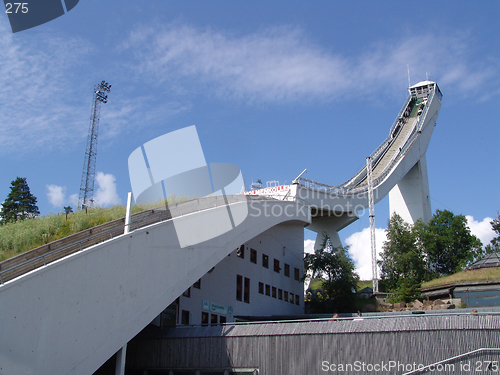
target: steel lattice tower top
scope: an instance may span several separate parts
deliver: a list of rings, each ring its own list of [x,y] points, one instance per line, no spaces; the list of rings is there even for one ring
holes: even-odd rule
[[[93,206],[93,198],[96,163],[97,146],[101,103],[107,103],[107,97],[106,93],[110,93],[111,86],[107,82],[103,81],[94,87],[91,116],[87,141],[83,170],[80,188],[79,200],[78,205],[80,209],[84,209]]]

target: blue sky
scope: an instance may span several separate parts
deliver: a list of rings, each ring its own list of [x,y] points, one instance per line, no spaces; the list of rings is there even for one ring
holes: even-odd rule
[[[345,2],[335,1],[105,1],[83,0],[63,17],[29,30],[12,34],[6,14],[0,18],[0,158],[0,202],[7,197],[12,179],[25,176],[43,214],[61,211],[79,191],[90,114],[93,85],[104,79],[112,85],[108,103],[102,106],[97,160],[96,199],[102,205],[125,203],[130,186],[127,162],[129,154],[142,144],[162,134],[196,124],[207,162],[228,162],[240,166],[247,184],[257,180],[289,183],[306,167],[306,178],[335,185],[345,182],[364,165],[366,157],[384,140],[407,95],[409,65],[412,85],[426,78],[437,81],[445,97],[427,154],[432,208],[470,216],[471,230],[485,240],[491,237],[489,221],[500,211],[499,185],[500,31],[500,1]],[[347,239],[360,270],[370,248],[365,239],[368,217],[363,217],[340,233],[343,242]],[[376,223],[380,239],[389,217],[388,198],[376,205]],[[306,231],[306,241],[315,235]]]

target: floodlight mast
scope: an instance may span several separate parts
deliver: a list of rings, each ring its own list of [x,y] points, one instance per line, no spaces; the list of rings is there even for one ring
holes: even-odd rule
[[[79,209],[86,209],[93,206],[94,201],[93,198],[96,162],[97,146],[101,103],[107,103],[107,97],[106,93],[110,93],[111,85],[104,81],[99,84],[94,86],[94,90],[93,97],[91,115],[84,162],[80,190],[78,206]]]
[[[374,293],[378,293],[378,287],[377,264],[376,248],[375,235],[375,225],[374,202],[373,190],[372,167],[372,161],[371,157],[367,157],[367,166],[368,192],[369,207],[370,229],[371,246],[372,260],[372,269],[373,291]]]

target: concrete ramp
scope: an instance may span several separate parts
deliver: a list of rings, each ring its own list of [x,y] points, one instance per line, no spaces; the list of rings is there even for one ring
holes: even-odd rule
[[[0,374],[91,374],[146,326],[169,304],[238,246],[274,226],[287,221],[298,221],[308,224],[311,220],[309,207],[299,203],[261,198],[240,197],[228,204],[189,214],[175,219],[185,227],[191,223],[194,237],[200,230],[199,225],[217,226],[218,218],[237,207],[245,207],[248,214],[240,224],[213,238],[181,248],[172,219],[145,227],[117,237],[65,257],[0,285]],[[287,214],[272,215],[273,211]]]

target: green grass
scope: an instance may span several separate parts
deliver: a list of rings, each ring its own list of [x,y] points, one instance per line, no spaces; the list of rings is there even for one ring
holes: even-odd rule
[[[86,212],[82,210],[68,214],[68,220],[64,213],[48,215],[36,218],[32,218],[2,225],[0,225],[0,262],[27,251],[51,242],[107,222],[124,217],[126,212],[126,206],[118,205],[110,208],[96,208],[90,209]],[[133,214],[164,205],[163,201],[145,205],[136,205],[132,206],[132,214]],[[187,198],[176,198],[170,197],[168,202],[173,203],[187,200]]]
[[[322,284],[323,280],[319,279],[313,279],[310,284],[310,288],[313,290],[320,289],[322,288]]]
[[[367,287],[373,288],[373,281],[371,280],[361,280],[358,282],[357,289],[359,291]]]
[[[487,268],[465,271],[460,272],[455,274],[439,278],[432,280],[423,284],[422,287],[423,288],[442,285],[451,283],[460,282],[476,281],[493,280],[500,280],[500,268],[496,267]]]

